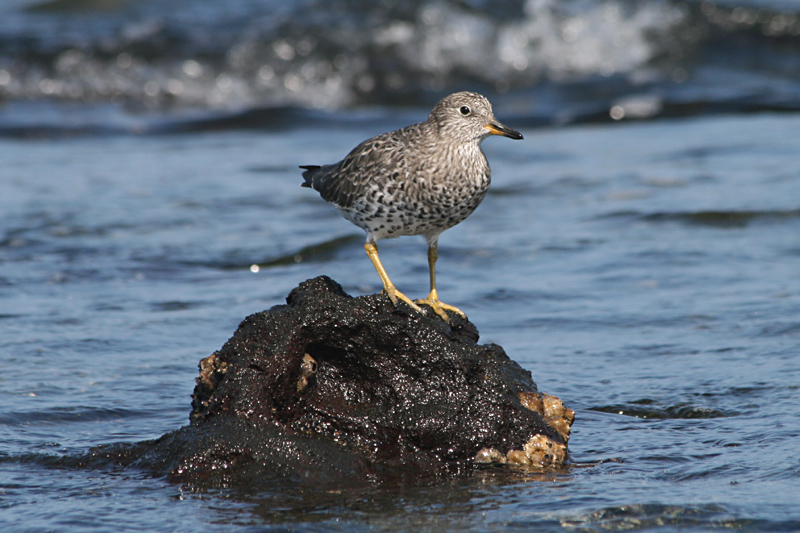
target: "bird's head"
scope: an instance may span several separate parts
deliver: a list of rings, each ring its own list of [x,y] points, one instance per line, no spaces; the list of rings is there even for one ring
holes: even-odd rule
[[[500,123],[494,116],[491,104],[485,97],[479,94],[470,92],[459,92],[450,95],[441,100],[434,108],[430,115],[428,121],[433,122],[437,125],[441,135],[466,143],[470,142],[481,141],[490,135],[500,135],[515,139],[522,139],[523,137],[520,133]]]

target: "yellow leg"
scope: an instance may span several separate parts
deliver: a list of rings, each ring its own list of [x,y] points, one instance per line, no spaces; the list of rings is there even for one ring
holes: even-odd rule
[[[384,291],[389,297],[396,307],[398,299],[403,301],[419,313],[423,313],[422,309],[406,296],[397,290],[389,278],[384,268],[381,263],[379,258],[377,244],[368,241],[365,245],[366,253],[372,262],[379,275],[384,286]]]
[[[430,277],[430,285],[431,289],[427,298],[423,300],[417,300],[416,304],[426,305],[430,306],[434,311],[438,315],[447,322],[449,322],[449,317],[445,311],[446,310],[452,311],[466,319],[466,314],[456,307],[443,303],[439,301],[436,286],[436,279],[435,266],[438,259],[438,241],[429,243],[428,254],[428,258]]]

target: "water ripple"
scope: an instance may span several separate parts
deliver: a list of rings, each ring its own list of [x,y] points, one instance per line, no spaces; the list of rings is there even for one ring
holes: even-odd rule
[[[590,407],[589,409],[594,411],[646,419],[709,419],[733,416],[737,413],[728,413],[715,409],[695,406],[689,403],[681,403],[665,406],[659,405],[657,401],[650,399],[643,399],[627,403]]]
[[[74,407],[55,407],[47,409],[32,411],[12,411],[3,413],[0,417],[0,425],[9,426],[26,426],[45,425],[78,422],[97,422],[121,419],[137,418],[151,416],[151,414],[140,410],[133,410],[118,408],[105,408],[72,406]]]
[[[667,222],[680,222],[691,225],[725,228],[738,228],[745,227],[755,221],[764,221],[770,223],[776,223],[788,220],[792,221],[800,217],[800,209],[783,210],[708,210],[689,212],[666,212],[644,213],[636,211],[620,211],[600,216],[596,219],[636,219],[654,223]]]

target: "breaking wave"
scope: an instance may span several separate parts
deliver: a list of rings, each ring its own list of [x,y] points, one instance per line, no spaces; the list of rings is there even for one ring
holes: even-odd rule
[[[680,0],[518,0],[498,5],[487,0],[337,1],[282,2],[275,0],[155,0],[53,1],[17,0],[0,7],[0,100],[112,101],[133,108],[167,108],[240,109],[283,106],[335,109],[368,104],[403,105],[431,102],[428,92],[441,93],[466,87],[507,95],[520,108],[535,98],[539,112],[552,118],[567,108],[576,113],[597,111],[613,118],[649,118],[677,108],[726,102],[732,106],[800,108],[797,47],[800,36],[800,10],[778,0],[700,1]],[[753,64],[753,57],[770,58]]]

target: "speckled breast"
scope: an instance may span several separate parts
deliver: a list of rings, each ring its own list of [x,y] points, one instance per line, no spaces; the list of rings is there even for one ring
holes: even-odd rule
[[[485,196],[490,184],[490,168],[486,165],[482,168],[473,168],[468,172],[452,175],[446,179],[431,180],[417,175],[388,184],[369,188],[367,194],[355,203],[351,209],[340,209],[345,217],[365,230],[374,240],[410,235],[435,236],[463,221],[476,209]]]

